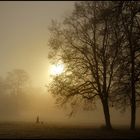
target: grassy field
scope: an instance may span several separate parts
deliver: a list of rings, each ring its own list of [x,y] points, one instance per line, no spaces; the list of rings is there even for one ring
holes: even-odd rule
[[[136,129],[136,131],[131,131],[127,129],[123,128],[110,131],[106,130],[103,128],[84,127],[72,126],[63,126],[51,124],[43,124],[27,123],[19,122],[21,123],[13,122],[8,122],[6,123],[0,123],[0,139],[8,138],[13,139],[33,139],[76,139],[112,139],[125,138],[129,139],[140,138],[140,129]]]

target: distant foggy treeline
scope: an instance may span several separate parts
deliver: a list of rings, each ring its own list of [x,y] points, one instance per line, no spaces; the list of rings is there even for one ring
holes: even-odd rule
[[[29,114],[34,120],[36,116],[36,115],[40,114],[40,113],[44,107],[45,109],[47,105],[46,103],[47,99],[46,98],[46,94],[41,88],[37,87],[33,87],[30,82],[30,78],[29,74],[25,71],[21,69],[16,69],[6,74],[6,78],[0,77],[0,120],[21,120],[22,117],[27,118],[29,118]]]

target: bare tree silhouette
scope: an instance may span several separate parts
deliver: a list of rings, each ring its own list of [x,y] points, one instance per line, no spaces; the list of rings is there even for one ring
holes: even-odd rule
[[[126,106],[129,105],[131,106],[131,123],[130,127],[131,129],[135,129],[136,111],[136,102],[139,101],[139,91],[140,71],[140,37],[139,39],[140,31],[140,2],[136,1],[134,2],[127,1],[125,2],[123,1],[113,2],[114,12],[114,13],[118,19],[116,22],[118,23],[120,28],[121,28],[120,33],[124,35],[124,42],[122,46],[122,58],[121,63],[122,61],[120,72],[119,81],[118,79],[119,85],[118,92],[114,94],[118,95],[115,98],[117,102],[118,105],[122,105],[122,107],[121,108]]]
[[[120,34],[120,27],[116,28],[117,25],[116,20],[118,19],[112,18],[111,12],[113,8],[111,7],[110,2],[99,2],[92,1],[88,2],[81,2],[75,4],[75,9],[71,16],[65,18],[65,19],[62,23],[52,22],[52,26],[50,28],[52,35],[50,39],[50,53],[49,58],[56,61],[61,60],[64,62],[66,69],[64,73],[58,76],[54,77],[54,80],[50,86],[50,91],[57,97],[57,101],[61,104],[70,102],[73,109],[72,114],[78,102],[80,104],[84,103],[84,108],[85,106],[88,108],[87,104],[95,105],[97,99],[100,99],[102,105],[105,118],[106,127],[110,129],[112,128],[110,120],[109,105],[109,98],[116,89],[116,78],[120,65],[121,47],[124,39],[122,34]]]

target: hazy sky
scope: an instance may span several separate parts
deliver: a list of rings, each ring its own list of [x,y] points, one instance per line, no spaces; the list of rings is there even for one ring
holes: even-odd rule
[[[9,71],[16,68],[21,68],[27,71],[30,75],[34,84],[40,86],[44,86],[47,81],[48,77],[47,78],[48,72],[48,61],[47,57],[48,49],[47,43],[49,36],[48,27],[50,24],[52,19],[54,19],[61,20],[65,15],[70,13],[72,10],[74,6],[74,1],[39,1],[16,1],[12,2],[6,1],[0,1],[0,64],[1,68],[0,71],[0,75],[4,75]]]

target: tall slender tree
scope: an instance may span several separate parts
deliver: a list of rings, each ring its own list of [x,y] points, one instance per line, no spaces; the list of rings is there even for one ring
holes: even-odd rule
[[[122,55],[122,59],[123,65],[122,63],[120,74],[120,78],[119,83],[120,81],[119,91],[118,89],[119,94],[117,95],[119,98],[118,100],[122,101],[123,105],[125,105],[130,104],[131,108],[131,122],[130,127],[131,129],[135,129],[136,111],[136,103],[138,96],[137,97],[139,91],[138,90],[138,84],[140,76],[140,36],[139,38],[140,32],[140,3],[137,1],[119,1],[113,3],[114,11],[115,15],[118,17],[118,21],[117,21],[121,28],[121,30],[120,34],[123,34],[125,39],[124,38],[124,43],[122,47],[123,48]],[[129,99],[129,103],[128,101]]]

